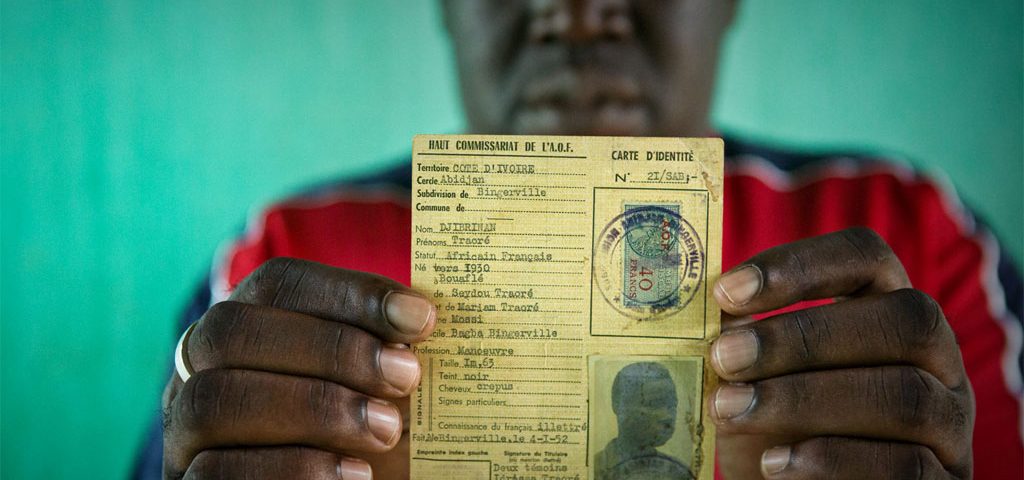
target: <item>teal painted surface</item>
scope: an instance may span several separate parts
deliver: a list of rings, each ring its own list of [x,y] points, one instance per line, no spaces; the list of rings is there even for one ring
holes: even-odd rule
[[[457,130],[460,123],[440,22],[428,3],[418,2],[237,2],[4,2],[2,10],[2,269],[2,478],[118,478],[125,474],[148,419],[155,414],[173,346],[173,321],[205,270],[218,243],[239,229],[250,207],[327,176],[370,169],[372,161],[393,159],[408,150],[413,133]]]
[[[174,335],[172,323],[218,244],[238,228],[250,207],[327,176],[363,171],[401,155],[415,132],[456,132],[462,125],[444,37],[433,2],[311,2],[187,1],[170,4],[109,0],[84,3],[4,1],[2,5],[0,170],[2,301],[0,477],[7,478],[116,478],[125,474],[165,380]],[[1021,258],[1022,242],[1021,6],[1019,2],[843,2],[747,0],[729,43],[715,120],[725,130],[789,145],[818,146],[838,144],[903,153],[920,164],[947,171],[971,203],[982,210]]]
[[[944,1],[907,0],[883,2],[805,0],[782,2],[761,1],[743,2],[723,67],[716,116],[720,125],[750,137],[803,148],[848,147],[897,155],[930,172],[945,173],[969,204],[976,208],[1006,243],[1020,266],[1024,247],[1024,142],[1024,121],[1022,27],[1024,4],[1018,0]]]

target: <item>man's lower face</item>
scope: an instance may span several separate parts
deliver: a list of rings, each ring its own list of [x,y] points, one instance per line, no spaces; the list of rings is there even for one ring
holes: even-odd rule
[[[445,10],[458,61],[463,100],[471,133],[651,136],[700,136],[708,133],[707,114],[721,36],[731,16],[732,3],[718,0],[640,0],[630,1],[536,2],[505,0],[468,0],[445,2]]]
[[[521,89],[522,93],[515,101],[512,124],[515,132],[522,134],[561,134],[584,133],[596,135],[640,136],[650,132],[653,123],[652,114],[642,82],[633,73],[588,65],[574,67],[561,65],[549,74],[528,81]]]
[[[667,408],[641,408],[624,413],[625,417],[620,423],[619,437],[634,445],[644,447],[650,446],[655,447],[665,444],[674,434],[675,420],[675,409]]]

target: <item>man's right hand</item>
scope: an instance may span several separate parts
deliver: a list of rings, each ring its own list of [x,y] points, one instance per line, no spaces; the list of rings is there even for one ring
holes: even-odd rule
[[[164,392],[164,478],[236,478],[369,479],[371,462],[380,479],[407,473],[408,437],[401,418],[408,415],[407,398],[420,382],[420,366],[407,345],[427,339],[436,324],[436,308],[427,299],[396,282],[373,274],[340,269],[301,260],[278,258],[264,263],[237,287],[228,301],[213,305],[196,324],[184,347],[195,374],[184,384],[175,373]]]

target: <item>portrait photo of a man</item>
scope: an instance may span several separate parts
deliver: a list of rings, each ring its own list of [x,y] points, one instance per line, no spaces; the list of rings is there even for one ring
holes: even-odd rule
[[[700,425],[700,415],[695,413],[695,398],[700,398],[701,362],[700,358],[678,357],[599,357],[591,361],[592,420],[598,424],[609,424],[608,428],[592,429],[592,477],[596,480],[646,479],[696,479],[699,467]]]

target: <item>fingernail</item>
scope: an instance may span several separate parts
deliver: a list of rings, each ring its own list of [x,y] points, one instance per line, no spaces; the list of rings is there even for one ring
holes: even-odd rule
[[[715,396],[714,403],[717,416],[720,419],[730,419],[748,410],[752,404],[754,396],[754,391],[753,387],[746,385],[725,385],[720,386]]]
[[[372,470],[369,464],[363,461],[359,460],[344,458],[339,462],[339,475],[342,480],[372,480]]]
[[[729,331],[724,333],[715,341],[712,351],[712,360],[721,372],[729,374],[739,372],[748,368],[754,364],[758,355],[758,342],[752,331],[747,330]]]
[[[760,291],[762,280],[762,275],[760,269],[752,265],[748,265],[721,277],[717,285],[722,294],[734,305],[741,306],[747,303]]]
[[[762,473],[766,476],[777,474],[783,471],[789,464],[791,456],[791,447],[787,446],[781,446],[768,449],[763,453],[761,461]]]
[[[433,321],[436,311],[433,305],[425,299],[420,297],[396,292],[390,292],[385,301],[385,315],[390,324],[403,333],[414,335],[420,334]]]
[[[382,375],[385,380],[397,389],[403,392],[411,390],[418,380],[420,375],[420,365],[415,355],[409,349],[402,349],[387,347],[381,349],[379,360]]]
[[[369,399],[367,402],[367,421],[369,429],[378,439],[387,445],[391,445],[398,435],[401,429],[401,422],[399,413],[396,407],[389,403],[375,399]]]

